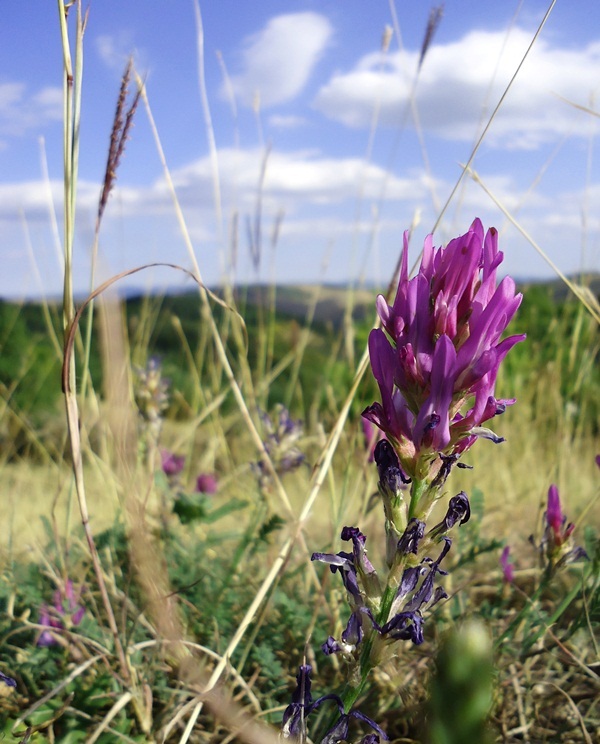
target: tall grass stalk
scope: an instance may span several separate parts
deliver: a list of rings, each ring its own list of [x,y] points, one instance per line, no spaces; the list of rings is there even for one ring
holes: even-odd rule
[[[484,191],[492,200],[510,222],[523,236],[572,292],[578,300],[599,324],[600,322],[600,309],[598,305],[598,301],[581,287],[566,276],[547,254],[520,224],[511,213],[485,184],[476,172],[467,165],[464,172],[468,173],[475,182],[479,184]]]
[[[67,8],[62,0],[57,0],[62,41],[64,68],[64,261],[63,323],[65,331],[65,344],[75,318],[72,277],[74,232],[76,208],[76,193],[78,166],[81,98],[83,65],[83,45],[84,23],[81,10],[81,2],[76,2],[75,49],[75,63],[73,67],[67,25]],[[123,680],[131,681],[130,672],[103,574],[90,523],[85,487],[79,425],[79,412],[76,394],[75,361],[74,356],[65,354],[62,379],[66,406],[67,423],[71,448],[73,471],[82,524],[90,552],[96,578],[112,636]]]

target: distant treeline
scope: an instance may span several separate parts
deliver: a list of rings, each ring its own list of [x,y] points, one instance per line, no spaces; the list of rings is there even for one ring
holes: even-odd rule
[[[61,307],[57,304],[45,308],[39,303],[18,304],[0,301],[0,397],[10,408],[36,418],[56,409],[60,396],[60,347],[62,343]],[[536,369],[549,364],[573,366],[581,355],[586,355],[586,365],[592,360],[585,384],[600,386],[598,327],[578,301],[554,283],[525,285],[523,303],[511,328],[512,333],[527,332],[528,340],[512,349],[505,364],[505,374],[515,374],[535,380]],[[197,292],[159,297],[131,297],[124,302],[132,362],[143,365],[150,355],[160,357],[167,374],[184,397],[192,363],[197,363],[202,380],[210,387],[217,385],[211,363],[212,345]],[[257,374],[265,374],[299,344],[314,295],[312,287],[254,286],[236,290],[237,311],[244,320],[249,367]],[[309,343],[304,351],[299,373],[299,387],[309,392],[320,387],[322,375],[328,375],[330,384],[340,386],[349,385],[354,371],[348,363],[347,341],[348,291],[340,287],[324,287],[315,308]],[[354,348],[357,356],[362,353],[373,321],[375,292],[362,291],[354,294],[351,309]],[[232,326],[242,327],[234,312],[226,310],[215,304],[213,310],[217,323],[225,335],[233,359],[240,353],[239,340],[232,331]],[[95,318],[90,370],[95,388],[101,390],[101,363]],[[285,396],[289,368],[270,384],[270,397]],[[565,399],[573,397],[577,390],[564,390]],[[600,418],[600,406],[589,414]],[[367,381],[369,388],[366,398],[376,389]]]

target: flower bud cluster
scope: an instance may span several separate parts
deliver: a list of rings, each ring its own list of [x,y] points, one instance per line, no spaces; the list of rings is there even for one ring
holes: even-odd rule
[[[485,236],[480,220],[476,219],[467,233],[454,239],[444,248],[434,249],[431,236],[426,237],[419,273],[410,280],[408,276],[408,233],[405,233],[399,284],[394,302],[390,307],[383,296],[378,296],[377,307],[383,329],[374,329],[368,338],[372,370],[381,392],[381,400],[368,407],[362,415],[383,430],[397,452],[403,469],[408,476],[419,479],[431,474],[438,453],[461,454],[480,436],[499,443],[502,439],[482,425],[514,403],[513,399],[497,400],[494,396],[496,378],[500,364],[510,349],[525,336],[516,335],[500,340],[521,302],[522,294],[515,294],[515,282],[507,276],[496,287],[496,272],[504,256],[498,249],[497,231],[492,227]]]

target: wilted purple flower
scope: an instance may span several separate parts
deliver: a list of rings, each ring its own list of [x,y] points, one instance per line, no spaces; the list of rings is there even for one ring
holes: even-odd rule
[[[403,534],[399,540],[396,547],[397,551],[403,554],[412,554],[417,555],[418,551],[418,546],[424,535],[425,527],[425,523],[417,518],[411,518]]]
[[[343,527],[341,537],[344,541],[353,541],[353,553],[342,551],[336,554],[312,553],[311,560],[317,560],[329,564],[332,573],[340,572],[345,587],[348,592],[352,606],[356,609],[367,605],[368,600],[374,600],[379,598],[381,594],[381,588],[377,574],[367,555],[365,548],[366,537],[357,527]]]
[[[0,673],[0,682],[9,687],[16,687],[16,680],[8,676],[1,672]]]
[[[545,526],[540,547],[540,552],[545,559],[549,568],[553,570],[580,559],[588,557],[583,548],[574,546],[572,534],[576,526],[572,523],[567,523],[567,518],[563,511],[557,486],[553,484],[549,488],[547,500],[547,507],[544,517]]]
[[[161,449],[161,463],[163,472],[169,477],[173,477],[179,475],[183,470],[185,463],[185,456],[176,454],[166,449]]]
[[[313,702],[311,692],[311,677],[312,667],[308,665],[301,665],[296,679],[297,683],[290,703],[284,712],[282,722],[282,738],[287,739],[291,738],[304,740],[306,733],[306,718],[326,701],[333,701],[338,706],[339,718],[321,741],[321,744],[335,744],[347,739],[349,728],[349,721],[353,719],[363,721],[376,731],[383,740],[389,740],[385,732],[371,719],[357,710],[346,713],[342,702],[339,696],[335,694],[325,694]],[[373,743],[378,742],[378,738],[365,737],[360,741]]]
[[[196,480],[196,492],[208,494],[215,494],[218,489],[218,483],[216,475],[211,473],[200,473]]]
[[[39,624],[47,628],[41,632],[37,642],[37,646],[49,646],[58,644],[57,636],[51,631],[60,630],[80,625],[85,613],[85,608],[80,602],[81,594],[84,589],[83,585],[76,593],[72,580],[67,578],[63,589],[58,589],[54,592],[52,605],[43,604],[40,608]]]
[[[379,736],[385,741],[389,741],[389,737],[377,723],[367,716],[358,711],[353,711],[349,714],[342,714],[333,726],[321,741],[320,744],[336,744],[347,741],[349,733],[349,724],[351,719],[356,719],[366,723],[378,733],[376,734],[371,734],[361,739],[361,744],[372,744],[380,741]]]
[[[368,338],[372,370],[381,392],[381,403],[375,402],[363,412],[363,416],[378,426],[394,444],[405,472],[411,476],[424,477],[419,467],[421,455],[430,460],[435,453],[449,454],[462,452],[481,436],[499,441],[495,434],[481,425],[502,411],[515,400],[495,400],[494,391],[499,365],[509,351],[524,335],[499,340],[520,304],[523,295],[515,293],[515,282],[507,276],[496,287],[496,271],[504,256],[498,250],[497,231],[492,227],[484,237],[483,224],[477,218],[467,233],[453,240],[444,248],[434,249],[431,235],[426,238],[419,272],[413,279],[408,278],[408,232],[405,236],[398,289],[393,305],[389,306],[382,295],[378,297],[377,308],[384,330],[374,329]]]
[[[311,677],[312,667],[309,665],[301,665],[296,678],[297,684],[290,703],[284,712],[282,722],[282,734],[284,738],[294,737],[298,736],[305,731],[305,719],[309,712],[312,701],[311,688]]]
[[[500,563],[502,570],[504,580],[508,583],[512,583],[514,580],[514,567],[513,563],[509,560],[510,554],[510,546],[506,545],[503,550],[500,559]]]
[[[429,538],[434,540],[438,538],[449,531],[457,522],[461,525],[469,521],[471,512],[468,498],[465,492],[461,491],[460,493],[450,499],[446,514],[442,522],[432,528],[428,534]]]

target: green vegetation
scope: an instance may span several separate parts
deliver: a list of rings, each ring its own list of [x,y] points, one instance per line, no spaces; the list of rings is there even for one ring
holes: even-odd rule
[[[528,287],[513,332],[526,332],[529,339],[509,352],[495,394],[518,402],[493,424],[506,443],[478,442],[455,469],[439,482],[440,531],[424,538],[431,555],[405,570],[436,579],[448,500],[464,488],[472,516],[452,534],[454,544],[439,576],[448,598],[423,610],[423,644],[401,640],[373,663],[373,624],[361,680],[349,680],[344,659],[320,651],[329,634],[339,639],[349,619],[346,592],[330,571],[311,560],[311,554],[345,551],[341,528],[358,524],[368,537],[369,559],[378,571],[386,562],[386,538],[377,488],[378,474],[362,429],[361,411],[380,396],[363,354],[374,316],[375,291],[349,295],[333,288],[248,287],[216,297],[202,287],[186,296],[133,298],[121,306],[108,303],[100,292],[76,314],[72,280],[83,40],[82,4],[70,3],[69,36],[65,4],[59,0],[65,81],[65,295],[61,306],[0,304],[0,462],[5,508],[0,554],[0,729],[4,741],[37,744],[88,742],[275,743],[300,664],[313,666],[313,698],[339,690],[356,705],[339,719],[351,725],[350,741],[374,742],[366,715],[398,742],[463,742],[467,739],[590,742],[598,729],[598,630],[600,619],[599,479],[597,466],[600,376],[597,296],[577,284],[575,300],[543,285]],[[119,96],[93,245],[95,253],[103,214],[142,89],[127,95],[136,75],[129,64]],[[330,697],[310,718],[319,743],[339,712]],[[380,604],[398,600],[390,583]],[[548,494],[560,493],[565,517]],[[406,566],[417,551],[404,550]]]
[[[578,571],[545,590],[543,601],[531,608],[516,631],[513,618],[529,607],[519,587],[528,593],[536,557],[526,538],[537,529],[535,511],[551,478],[565,483],[570,517],[582,512],[589,525],[598,513],[591,485],[598,416],[598,329],[576,301],[554,299],[549,285],[528,287],[517,327],[528,332],[528,342],[515,348],[504,366],[501,392],[513,390],[519,401],[496,426],[510,440],[499,449],[486,442],[470,459],[476,471],[457,473],[455,486],[468,489],[474,517],[457,537],[451,582],[464,588],[434,618],[423,647],[391,662],[360,709],[393,734],[417,737],[423,725],[428,675],[414,678],[415,664],[435,651],[436,638],[475,608],[495,638],[505,637],[494,658],[500,679],[515,667],[532,668],[520,649],[539,644],[552,620],[552,634],[584,654],[587,623],[598,621],[598,592]],[[154,464],[136,477],[152,477],[151,498],[138,516],[153,536],[150,560],[164,566],[169,595],[177,597],[177,619],[195,664],[209,671],[211,655],[224,654],[294,521],[270,478],[259,480],[252,464],[259,460],[230,396],[223,394],[227,384],[203,331],[198,297],[190,296],[132,299],[125,305],[132,370],[154,355],[162,359],[162,371],[170,380],[170,394],[159,444],[187,455],[184,471],[172,482]],[[50,730],[59,741],[83,741],[100,725],[122,693],[112,665],[111,641],[82,534],[74,525],[68,489],[58,495],[58,509],[32,489],[13,499],[13,509],[39,528],[26,535],[5,529],[4,573],[0,591],[1,670],[18,676],[19,693],[1,700],[8,738],[19,714],[52,690],[52,697],[25,717],[37,741],[46,742]],[[115,468],[107,441],[94,418],[85,450],[94,524],[109,525],[95,536],[138,684],[152,692],[152,709],[117,715],[97,741],[113,741],[118,734],[140,742],[164,733],[190,696],[181,660],[165,657],[159,643],[161,620],[154,616],[142,572],[153,572],[153,564],[138,566],[130,504],[115,476],[98,483],[98,461]],[[309,647],[311,658],[344,615],[342,596],[334,581],[326,582],[321,599],[305,552],[298,546],[290,563],[269,590],[265,604],[230,659],[236,673],[230,690],[264,720],[277,724],[290,695],[289,680]],[[59,367],[39,306],[2,306],[4,430],[1,465],[19,490],[19,473],[47,469],[48,461],[63,480],[64,449],[55,447],[60,425]],[[330,318],[315,322],[296,378],[292,360],[269,383],[259,405],[268,412],[288,395],[294,417],[306,423],[298,445],[312,466],[319,456],[318,428],[331,429],[351,383],[351,368],[344,356],[343,329]],[[362,384],[321,500],[320,517],[305,534],[310,550],[332,549],[344,523],[367,519],[373,561],[382,561],[382,548],[375,543],[379,521],[373,513],[361,518],[376,484],[375,466],[367,464],[358,413],[378,395],[370,375]],[[287,288],[276,288],[283,311],[269,317],[265,307],[245,306],[246,338],[236,342],[231,311],[220,310],[217,323],[228,328],[227,347],[233,361],[241,348],[249,354],[236,365],[242,375],[245,366],[268,377],[288,355],[301,353],[302,318],[285,314]],[[61,643],[40,647],[40,610],[69,579],[81,587],[82,623],[55,632]],[[534,444],[537,481],[520,460],[519,437],[536,440],[540,427],[555,427],[561,438]],[[515,588],[503,587],[498,558],[504,544],[512,546],[518,566]],[[303,503],[309,469],[282,476],[292,504]],[[517,484],[521,505],[507,492],[505,507],[497,505],[498,477],[488,457]],[[213,496],[193,492],[194,475],[205,468],[217,472],[220,490]],[[344,670],[326,661],[319,662],[318,690],[335,689]],[[562,666],[551,647],[533,679],[557,680]],[[93,335],[91,368],[94,387],[102,391],[100,334]],[[494,698],[494,717],[513,716],[515,699],[507,692]],[[25,392],[30,380],[42,378],[52,368],[41,397],[32,402]],[[32,559],[22,550],[35,533],[45,560]],[[219,737],[211,713],[205,710],[195,725]],[[260,360],[269,327],[273,346],[267,365]],[[558,450],[567,437],[570,451],[564,471]],[[356,337],[364,340],[370,323],[356,320]],[[587,551],[596,556],[596,533],[588,531]],[[560,596],[569,597],[558,616],[555,609]],[[61,689],[55,687],[75,671],[77,676]],[[515,526],[512,509],[527,515]],[[343,313],[343,290],[339,290],[339,318]],[[260,390],[260,376],[252,374],[252,384]],[[591,564],[584,575],[594,576]]]

